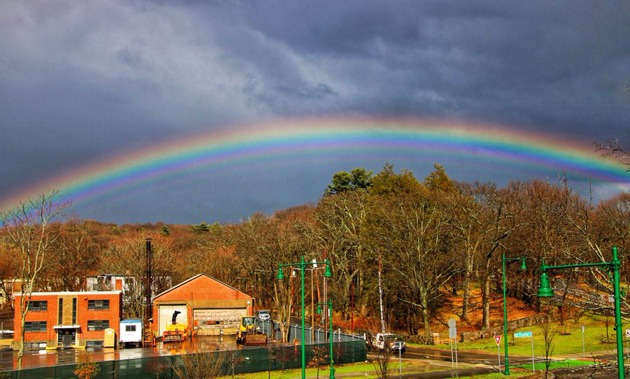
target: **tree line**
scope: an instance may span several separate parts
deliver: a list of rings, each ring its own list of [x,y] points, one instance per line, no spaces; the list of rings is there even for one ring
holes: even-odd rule
[[[549,264],[610,261],[611,246],[618,246],[622,265],[622,282],[627,284],[630,223],[630,194],[625,193],[597,204],[573,191],[565,179],[554,183],[539,181],[514,181],[501,188],[492,183],[469,183],[453,181],[442,166],[435,164],[433,172],[419,180],[409,169],[397,171],[389,164],[376,174],[361,168],[335,174],[316,204],[306,204],[268,214],[256,213],[236,224],[167,225],[163,223],[139,225],[117,225],[73,218],[61,219],[58,213],[48,220],[43,232],[41,218],[25,225],[11,212],[3,213],[0,240],[0,286],[6,289],[17,278],[29,277],[24,267],[38,268],[29,284],[32,290],[70,291],[84,289],[86,276],[101,273],[121,274],[136,277],[141,284],[144,273],[145,238],[153,240],[153,274],[159,291],[199,273],[205,273],[254,297],[258,308],[270,308],[285,327],[292,315],[299,314],[299,280],[277,281],[278,265],[305,260],[330,260],[332,276],[327,282],[327,291],[338,321],[348,320],[352,314],[378,323],[381,291],[385,318],[390,328],[429,337],[447,297],[457,292],[463,298],[460,320],[468,320],[473,307],[482,309],[481,329],[491,327],[490,301],[501,290],[501,256],[525,257],[528,269],[524,271],[510,269],[508,289],[534,307],[538,306],[536,293],[542,260]],[[569,272],[550,279],[562,289],[557,308],[561,313],[568,305],[607,313],[613,306],[594,294],[613,293],[607,273],[595,269]],[[313,283],[322,283],[323,270],[307,270],[307,302],[322,302],[322,285],[311,288],[310,279],[314,275]],[[126,294],[124,317],[140,317],[142,310],[142,291]],[[39,241],[46,252],[38,267],[23,248]],[[472,288],[481,288],[481,304],[472,304]],[[16,231],[40,232],[36,237],[17,236]]]

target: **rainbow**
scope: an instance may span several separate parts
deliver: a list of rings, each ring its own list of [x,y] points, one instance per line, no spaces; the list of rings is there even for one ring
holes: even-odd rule
[[[442,159],[457,160],[463,165],[492,167],[509,171],[567,173],[578,180],[591,181],[625,191],[629,190],[630,174],[615,162],[600,156],[592,145],[573,142],[555,136],[529,133],[501,126],[419,120],[355,120],[334,119],[328,120],[288,121],[234,128],[229,131],[214,131],[120,155],[108,160],[84,166],[0,199],[0,210],[7,210],[20,201],[51,189],[56,189],[76,206],[94,201],[126,191],[132,191],[148,183],[155,183],[185,173],[204,172],[208,170],[232,170],[236,167],[262,163],[275,160],[299,163],[329,157],[342,162],[346,159],[379,159],[382,164],[396,158],[409,161],[423,159],[439,163]],[[348,169],[340,166],[338,171]]]

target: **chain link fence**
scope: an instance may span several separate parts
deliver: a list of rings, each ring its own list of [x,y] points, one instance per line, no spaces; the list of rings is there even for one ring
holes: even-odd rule
[[[298,345],[271,345],[264,347],[248,348],[226,351],[218,351],[180,355],[158,356],[133,359],[96,362],[100,368],[96,378],[107,378],[170,379],[179,378],[178,372],[186,369],[187,362],[208,360],[220,363],[219,375],[224,375],[301,368],[301,329],[299,325],[292,325],[289,332],[291,341],[299,341]],[[333,334],[333,359],[335,364],[362,362],[367,360],[367,353],[364,339],[359,335],[349,335],[338,331]],[[0,378],[40,379],[55,378],[72,378],[77,365],[72,364],[11,371],[0,372]],[[330,331],[320,328],[306,328],[305,333],[305,353],[307,362],[311,362],[321,354],[328,356],[330,348],[328,337]],[[260,322],[261,331],[273,339],[279,336],[279,327],[271,321]]]

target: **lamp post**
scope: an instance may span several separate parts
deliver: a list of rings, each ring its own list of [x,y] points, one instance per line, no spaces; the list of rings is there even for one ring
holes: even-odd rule
[[[321,262],[313,261],[305,262],[303,255],[301,258],[301,262],[297,263],[279,264],[277,280],[281,281],[285,278],[282,271],[282,267],[298,267],[301,273],[301,324],[302,328],[301,333],[301,350],[302,372],[302,378],[305,378],[306,359],[305,358],[305,321],[304,317],[305,309],[305,278],[304,271],[307,266],[317,264],[325,264],[326,266],[324,277],[332,277],[329,260],[326,260]]]
[[[526,270],[525,257],[511,258],[506,258],[505,253],[502,256],[502,263],[503,285],[503,305],[504,327],[504,338],[505,354],[504,375],[510,375],[509,369],[508,348],[507,316],[506,297],[506,262],[513,261],[522,261],[521,268],[522,270]]]
[[[538,297],[543,298],[549,298],[554,296],[553,290],[549,285],[549,278],[546,271],[553,269],[563,269],[581,267],[605,267],[612,271],[613,275],[615,314],[615,322],[617,346],[618,372],[618,379],[625,379],[623,351],[623,345],[620,298],[620,276],[619,271],[621,263],[618,257],[617,246],[612,247],[613,256],[611,262],[573,264],[549,266],[544,264],[544,259],[540,267],[541,273],[540,287],[538,291]]]
[[[332,299],[328,299],[328,301],[324,303],[318,303],[318,307],[317,311],[318,313],[322,313],[320,306],[321,305],[327,305],[329,312],[328,316],[330,320],[330,327],[329,331],[330,335],[330,375],[330,379],[334,379],[334,367],[333,362],[334,364],[333,355],[333,342],[334,340],[333,335],[332,308]]]

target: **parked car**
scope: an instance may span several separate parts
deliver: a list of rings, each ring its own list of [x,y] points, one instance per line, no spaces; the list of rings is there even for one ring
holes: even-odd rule
[[[268,310],[259,310],[258,312],[257,310],[256,318],[260,321],[270,321],[271,319],[271,312]]]
[[[401,353],[399,354],[404,354],[406,350],[406,343],[403,341],[396,341],[392,343],[391,346],[392,351],[396,354]]]
[[[406,344],[404,341],[400,340],[398,336],[392,333],[379,333],[375,336],[367,335],[366,340],[367,346],[369,350],[377,352],[381,352],[390,349],[394,354],[405,353],[406,349]]]

